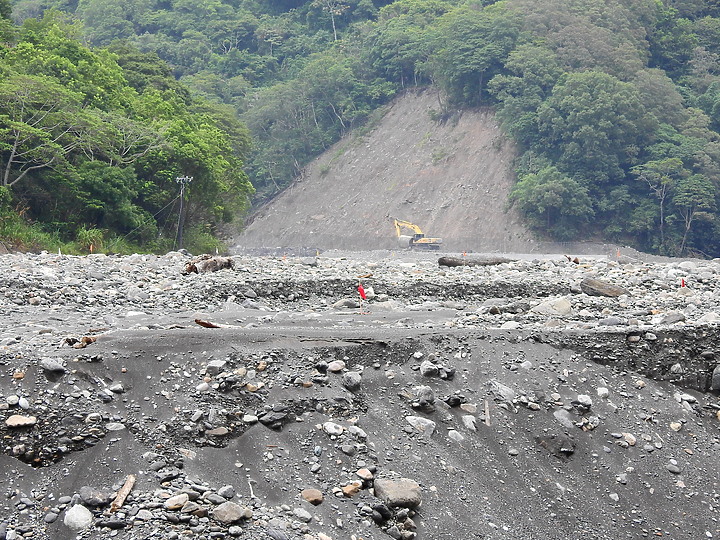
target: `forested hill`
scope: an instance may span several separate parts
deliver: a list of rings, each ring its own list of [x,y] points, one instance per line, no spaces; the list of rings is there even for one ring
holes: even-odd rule
[[[211,233],[215,226],[247,208],[252,188],[243,169],[243,158],[251,142],[246,128],[228,108],[191,95],[154,53],[143,53],[117,43],[112,49],[89,49],[81,43],[82,29],[59,12],[48,12],[43,19],[28,19],[18,28],[0,18],[0,242],[19,249],[58,248],[73,252],[151,250],[166,251],[177,245],[176,230],[187,222],[186,243],[209,250],[219,244]],[[187,204],[180,206],[179,191],[181,177],[187,185]]]
[[[74,94],[57,108],[87,115],[107,114],[155,131],[120,164],[117,149],[99,151],[84,144],[92,136],[74,126],[60,135],[44,126],[36,133],[0,99],[0,164],[15,178],[29,171],[4,194],[11,204],[60,229],[76,214],[76,227],[124,232],[131,226],[106,220],[108,211],[120,206],[146,218],[163,219],[162,207],[174,201],[177,175],[190,174],[196,179],[187,192],[189,226],[197,232],[211,228],[239,209],[249,190],[241,171],[245,170],[261,201],[289,184],[305,165],[350,130],[362,128],[376,109],[407,87],[435,85],[442,96],[431,116],[440,123],[461,109],[491,106],[520,151],[511,199],[533,227],[555,239],[603,238],[662,253],[720,255],[718,219],[720,63],[720,6],[708,0],[503,0],[498,2],[457,0],[207,0],[199,3],[185,0],[18,0],[0,0],[0,13],[13,22],[4,24],[0,70],[17,77],[46,77]],[[21,163],[13,155],[13,134],[23,130],[61,144],[62,152],[47,145]],[[46,219],[46,210],[65,206],[68,199],[76,199],[76,209]],[[250,131],[248,137],[232,115],[238,116]],[[29,96],[45,85],[27,85]],[[82,132],[82,144],[66,136]],[[55,196],[56,186],[64,190],[60,204]],[[105,71],[88,71],[99,62]],[[186,122],[174,125],[180,111]],[[64,158],[46,163],[50,154]]]

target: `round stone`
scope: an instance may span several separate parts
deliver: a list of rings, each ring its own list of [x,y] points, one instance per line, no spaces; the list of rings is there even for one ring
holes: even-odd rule
[[[303,522],[307,523],[311,521],[312,519],[312,515],[306,510],[302,508],[296,508],[292,511],[296,518]]]
[[[327,421],[322,426],[323,430],[330,435],[334,435],[336,436],[340,435],[344,432],[344,428],[340,425],[333,422]]]
[[[345,369],[346,365],[344,361],[340,360],[336,360],[329,363],[327,368],[328,370],[329,371],[333,373],[337,373]]]
[[[93,514],[84,505],[76,504],[67,511],[64,518],[64,524],[69,528],[73,530],[80,530],[89,527],[93,522]]]

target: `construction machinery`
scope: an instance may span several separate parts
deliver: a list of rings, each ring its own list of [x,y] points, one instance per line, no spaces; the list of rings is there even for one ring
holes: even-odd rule
[[[434,237],[426,237],[419,226],[407,221],[394,218],[394,224],[399,243],[403,247],[413,249],[439,250],[442,244],[442,239]],[[402,229],[407,229],[412,231],[413,235],[402,235]]]

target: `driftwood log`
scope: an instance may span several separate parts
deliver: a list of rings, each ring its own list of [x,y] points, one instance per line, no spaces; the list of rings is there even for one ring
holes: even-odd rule
[[[472,258],[474,259],[453,257],[439,257],[438,262],[439,266],[455,267],[462,266],[489,266],[512,262],[513,260],[511,259],[500,257]]]
[[[580,284],[581,291],[590,296],[618,297],[618,296],[630,294],[628,290],[616,285],[600,280],[592,278],[585,278]]]
[[[112,501],[110,510],[113,512],[117,512],[123,505],[127,497],[132,489],[134,485],[136,480],[136,476],[132,474],[128,475],[124,484],[121,488],[117,493],[116,498]]]

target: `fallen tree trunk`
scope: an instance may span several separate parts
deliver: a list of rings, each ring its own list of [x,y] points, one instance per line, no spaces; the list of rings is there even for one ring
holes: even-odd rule
[[[111,504],[111,512],[117,512],[121,508],[132,489],[134,485],[136,480],[136,476],[132,474],[128,475],[124,484],[120,490],[117,493],[116,497]]]
[[[454,257],[439,257],[438,262],[439,266],[455,267],[462,266],[488,266],[497,265],[513,261],[514,260],[501,257],[492,257],[471,259]]]

